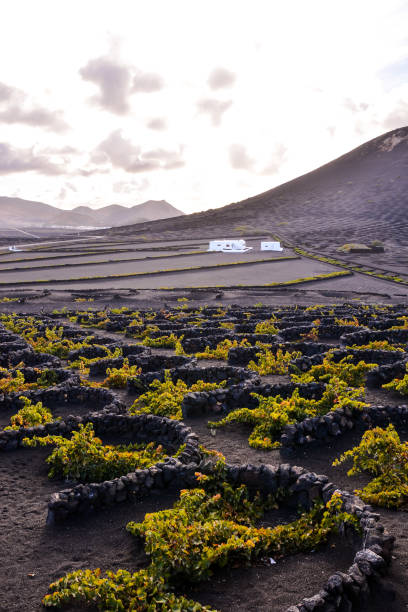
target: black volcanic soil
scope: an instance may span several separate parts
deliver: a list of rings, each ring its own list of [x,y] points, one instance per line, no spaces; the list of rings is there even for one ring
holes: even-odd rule
[[[48,480],[45,460],[49,449],[22,449],[0,455],[0,534],[2,562],[0,566],[0,612],[35,612],[41,609],[40,602],[50,583],[66,573],[80,568],[125,569],[135,571],[149,563],[143,550],[125,530],[126,523],[131,520],[142,521],[145,513],[171,507],[178,495],[170,491],[146,498],[138,503],[123,503],[94,514],[76,519],[59,526],[49,527],[45,525],[47,502],[51,493],[65,487],[66,483]],[[188,595],[223,612],[250,610],[254,612],[266,610],[281,612],[304,597],[316,593],[334,571],[348,568],[352,559],[352,549],[336,539],[321,550],[284,559],[272,566],[268,560],[262,560],[251,568],[231,568],[216,574],[210,581],[182,590]],[[248,429],[242,424],[221,429],[213,436],[207,426],[207,417],[186,420],[206,447],[222,451],[230,463],[277,463],[288,462],[327,475],[337,486],[351,490],[368,482],[364,476],[350,478],[346,476],[347,466],[331,467],[333,459],[359,441],[362,432],[353,431],[322,448],[311,448],[290,453],[268,452],[252,449],[247,445]],[[408,570],[408,537],[406,513],[380,509],[381,520],[397,540],[388,581],[396,591],[395,600],[390,600],[388,593],[376,593],[365,609],[375,612],[382,612],[385,606],[394,612],[406,611],[408,604],[406,581]],[[26,303],[23,309],[37,312],[63,306],[65,294],[57,292]],[[366,399],[373,404],[396,404],[404,402],[398,395],[382,391],[370,391]],[[110,295],[104,298],[114,306],[125,304]],[[124,336],[100,330],[101,334],[122,340]],[[138,296],[139,302],[155,307],[146,296]],[[68,412],[82,412],[83,406],[71,405]],[[70,307],[84,308],[84,304],[65,302]],[[248,305],[261,300],[246,296]],[[1,310],[12,309],[8,304],[2,304]]]

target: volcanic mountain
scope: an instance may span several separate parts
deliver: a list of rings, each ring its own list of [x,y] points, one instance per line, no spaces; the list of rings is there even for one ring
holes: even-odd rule
[[[401,244],[408,245],[408,126],[387,133],[368,142],[315,170],[254,197],[216,209],[166,220],[109,230],[113,234],[150,234],[158,236],[187,235],[194,237],[206,236],[227,237],[236,233],[238,227],[247,228],[248,234],[265,233],[275,234],[297,243],[307,246],[331,244],[343,244],[347,242],[364,242],[372,240],[387,240],[396,245]]]
[[[111,205],[97,209],[84,206],[77,207],[72,210],[62,210],[56,207],[39,202],[26,200],[18,198],[0,197],[0,211],[3,227],[25,228],[92,227],[107,227],[139,223],[183,215],[185,214],[164,200],[158,201],[148,201],[132,207],[128,207],[117,205]]]

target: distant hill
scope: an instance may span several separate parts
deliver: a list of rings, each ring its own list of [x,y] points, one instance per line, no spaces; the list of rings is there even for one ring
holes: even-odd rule
[[[403,127],[378,137],[313,171],[254,197],[216,209],[167,220],[151,222],[131,227],[124,227],[108,230],[108,234],[147,234],[167,237],[187,234],[191,237],[210,236],[226,238],[241,230],[243,234],[253,232],[275,234],[306,246],[338,244],[385,239],[396,245],[408,245],[408,127]]]
[[[3,227],[31,228],[56,227],[108,227],[133,224],[184,215],[184,213],[174,207],[164,200],[158,201],[151,200],[131,207],[116,205],[111,205],[96,209],[85,206],[79,206],[72,210],[62,210],[56,207],[39,202],[26,200],[18,198],[0,197],[0,211]]]

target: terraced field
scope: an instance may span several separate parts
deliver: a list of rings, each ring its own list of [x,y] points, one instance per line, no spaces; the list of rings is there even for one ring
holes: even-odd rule
[[[36,611],[42,606],[108,610],[254,610],[305,612],[309,610],[405,610],[408,549],[403,518],[408,501],[406,462],[400,460],[406,452],[408,410],[404,402],[408,391],[408,308],[403,305],[338,304],[329,306],[193,305],[181,297],[174,308],[148,309],[84,307],[22,313],[9,308],[0,317],[0,465],[2,496],[0,540],[8,561],[0,570],[0,609]],[[349,476],[350,461],[333,464],[345,452],[357,447],[361,455],[386,443],[387,453],[371,474],[365,465]]]

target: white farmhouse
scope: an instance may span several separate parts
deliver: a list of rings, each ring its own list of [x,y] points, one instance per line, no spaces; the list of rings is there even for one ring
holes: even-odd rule
[[[280,242],[268,241],[261,241],[261,251],[283,251],[283,249],[281,246]]]
[[[214,240],[209,242],[209,246],[208,251],[228,252],[237,253],[243,253],[248,251],[253,248],[246,246],[246,242],[242,238],[237,240]]]

